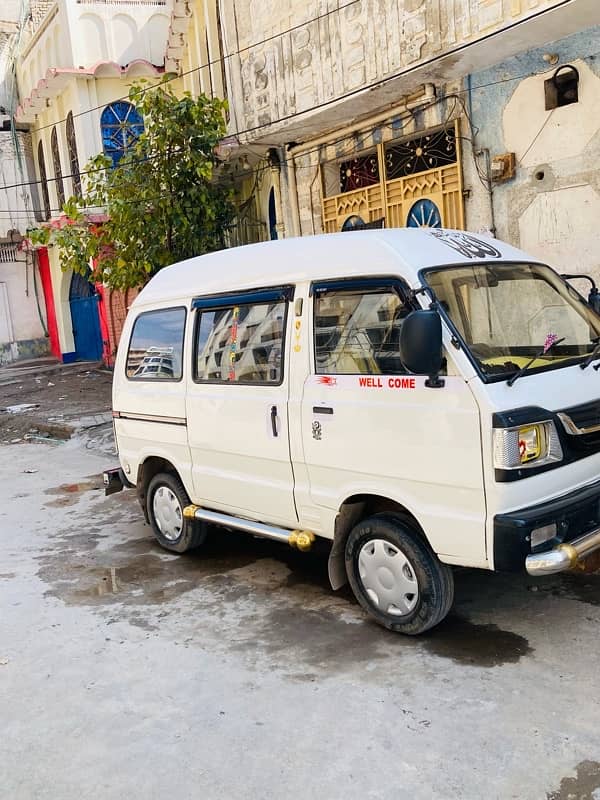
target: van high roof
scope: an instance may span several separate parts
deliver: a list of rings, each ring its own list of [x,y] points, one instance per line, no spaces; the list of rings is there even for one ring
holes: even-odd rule
[[[487,236],[454,230],[417,228],[396,228],[355,231],[284,239],[231,248],[189,259],[162,269],[148,284],[134,301],[134,306],[143,306],[183,300],[199,295],[207,295],[307,281],[363,275],[392,275],[401,273],[412,286],[418,286],[418,270],[430,267],[503,260],[531,262],[531,257],[519,250]]]

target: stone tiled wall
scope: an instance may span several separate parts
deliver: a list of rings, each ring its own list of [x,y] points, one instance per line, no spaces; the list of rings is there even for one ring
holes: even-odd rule
[[[271,123],[289,115],[304,111],[393,74],[408,70],[432,58],[478,40],[532,14],[561,5],[561,0],[341,0],[340,5],[324,0],[305,3],[298,0],[282,0],[278,4],[256,0],[230,0],[226,5],[227,30],[234,31],[239,48],[249,48],[240,55],[241,97],[232,99],[242,108],[242,120],[245,128]]]

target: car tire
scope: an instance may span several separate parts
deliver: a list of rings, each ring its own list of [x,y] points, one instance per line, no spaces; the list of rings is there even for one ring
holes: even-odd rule
[[[346,542],[345,555],[346,570],[353,593],[361,606],[381,625],[390,630],[409,635],[417,635],[433,627],[443,620],[452,606],[454,594],[454,583],[452,570],[437,558],[422,535],[402,516],[390,513],[381,513],[372,516],[357,524],[352,530]]]
[[[149,483],[147,493],[147,501],[148,517],[154,534],[159,544],[167,550],[177,553],[183,553],[202,545],[206,537],[206,525],[183,516],[183,511],[186,506],[190,505],[191,501],[180,479],[175,475],[168,473],[159,473],[153,477]]]

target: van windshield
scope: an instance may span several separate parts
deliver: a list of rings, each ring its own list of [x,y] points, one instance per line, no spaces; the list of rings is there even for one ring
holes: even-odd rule
[[[508,377],[524,366],[544,349],[544,343],[562,339],[531,363],[526,372],[563,366],[583,359],[592,352],[600,333],[600,319],[582,299],[574,289],[567,284],[549,267],[537,264],[479,264],[471,266],[449,267],[424,271],[425,278],[454,327],[456,332],[479,366],[484,376],[492,379]]]

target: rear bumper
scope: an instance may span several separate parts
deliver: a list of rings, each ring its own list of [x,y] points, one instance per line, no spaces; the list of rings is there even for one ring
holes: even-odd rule
[[[550,574],[572,568],[578,561],[600,548],[600,480],[560,497],[552,499],[540,504],[504,514],[497,515],[494,519],[494,566],[497,571],[521,571],[525,568],[532,575]],[[532,534],[536,529],[556,525],[556,536],[537,547],[531,547]]]
[[[103,480],[105,491],[105,496],[107,496],[121,491],[125,488],[132,488],[133,486],[126,477],[124,471],[120,468],[113,468],[103,472]]]

